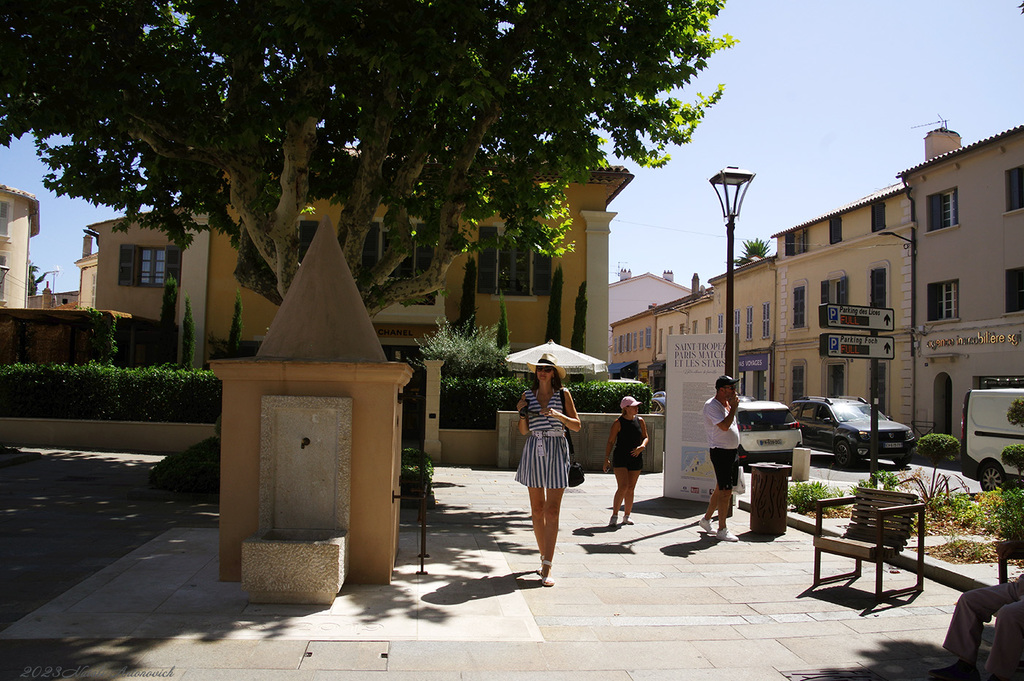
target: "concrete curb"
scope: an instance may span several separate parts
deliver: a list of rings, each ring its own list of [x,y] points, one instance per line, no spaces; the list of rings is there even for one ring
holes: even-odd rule
[[[958,571],[955,565],[924,555],[924,577],[954,589],[965,591],[997,584],[999,580],[994,577],[990,579],[977,578],[966,575]],[[787,526],[811,535],[815,533],[816,523],[813,518],[790,512],[787,516]],[[914,573],[917,565],[916,557],[909,553],[899,553],[890,562],[897,567]],[[822,534],[826,536],[841,536],[841,531],[823,525]],[[739,502],[739,509],[751,512],[749,499],[740,497]]]

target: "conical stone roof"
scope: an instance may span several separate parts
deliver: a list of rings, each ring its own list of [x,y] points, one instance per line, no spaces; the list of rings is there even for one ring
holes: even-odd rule
[[[386,358],[366,310],[330,220],[323,217],[309,248],[257,354],[262,359],[289,359],[350,362],[386,362]]]

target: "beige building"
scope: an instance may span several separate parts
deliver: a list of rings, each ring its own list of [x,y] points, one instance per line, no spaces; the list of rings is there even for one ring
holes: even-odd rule
[[[894,360],[880,360],[877,381],[880,411],[899,421],[910,424],[913,417],[912,405],[913,393],[910,325],[911,319],[911,252],[894,234],[901,236],[911,227],[911,206],[902,184],[894,184],[821,216],[773,235],[777,244],[777,306],[775,340],[775,399],[788,403],[804,395],[868,397],[871,393],[870,359],[821,357],[819,346],[819,335],[833,330],[819,324],[819,306],[828,303],[893,308],[895,332],[880,334],[895,338]]]
[[[1024,387],[1024,229],[1024,126],[1019,126],[962,148],[959,134],[943,129],[931,132],[926,139],[926,161],[899,174],[911,190],[914,219],[899,232],[916,246],[913,323],[917,359],[911,384],[915,392],[914,422],[924,427],[960,436],[961,412],[965,393],[972,388]]]
[[[0,184],[0,308],[26,308],[28,297],[29,257],[29,244],[30,238],[39,234],[39,203],[33,194]]]

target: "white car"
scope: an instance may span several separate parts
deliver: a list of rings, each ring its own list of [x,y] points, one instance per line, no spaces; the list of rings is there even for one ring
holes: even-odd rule
[[[787,405],[776,401],[751,400],[739,402],[737,416],[740,433],[739,461],[741,465],[759,462],[768,462],[792,464],[793,447],[802,446],[802,436],[799,424]]]

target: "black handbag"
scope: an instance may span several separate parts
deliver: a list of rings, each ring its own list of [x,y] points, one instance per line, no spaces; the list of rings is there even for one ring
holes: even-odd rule
[[[575,487],[580,485],[584,482],[585,478],[584,470],[580,464],[576,462],[571,462],[568,473],[568,485],[571,487]]]

